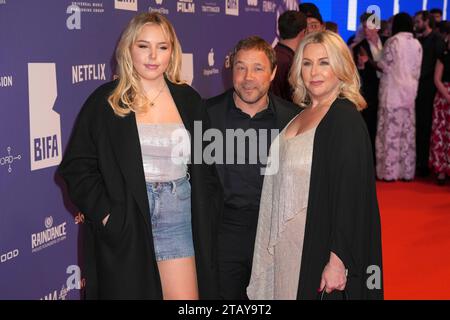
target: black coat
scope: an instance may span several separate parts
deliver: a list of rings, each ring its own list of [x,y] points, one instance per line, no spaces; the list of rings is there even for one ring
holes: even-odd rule
[[[79,115],[59,170],[68,187],[69,196],[86,218],[84,230],[84,271],[86,279],[86,299],[162,299],[162,290],[154,250],[149,207],[139,139],[135,116],[133,112],[123,118],[116,116],[107,102],[107,98],[116,85],[115,81],[101,86],[88,98]],[[217,298],[216,251],[216,228],[220,214],[218,203],[222,199],[220,186],[214,167],[203,164],[189,164],[191,189],[192,227],[200,299]],[[203,121],[203,130],[208,127],[207,115],[198,93],[187,85],[178,85],[166,81],[186,129],[194,137],[194,121]],[[111,213],[105,228],[101,221],[107,213]],[[194,155],[194,138],[191,138],[191,154]]]
[[[322,272],[329,259],[330,251],[336,253],[349,271],[346,290],[350,299],[383,299],[383,288],[371,290],[366,286],[367,279],[373,273],[369,266],[378,266],[382,271],[381,238],[380,218],[376,193],[375,177],[368,133],[361,116],[351,101],[344,99],[337,99],[316,129],[313,151],[309,196],[298,292],[298,299],[316,299]],[[380,281],[382,286],[382,278],[380,273]]]

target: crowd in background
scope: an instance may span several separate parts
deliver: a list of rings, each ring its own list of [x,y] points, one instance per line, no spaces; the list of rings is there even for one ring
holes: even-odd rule
[[[419,11],[412,17],[406,13],[399,13],[386,20],[382,20],[374,14],[366,13],[361,15],[357,32],[347,40],[347,44],[352,51],[361,81],[361,91],[369,106],[361,112],[371,139],[376,169],[377,178],[386,181],[412,181],[416,176],[423,177],[433,174],[439,185],[443,185],[450,173],[450,68],[448,55],[450,27],[450,22],[442,20],[442,9],[433,9],[429,11]],[[310,3],[302,3],[299,12],[287,12],[279,19],[280,43],[276,48],[277,56],[281,61],[279,68],[286,65],[286,44],[294,38],[281,29],[288,20],[292,29],[297,28],[296,36],[323,30],[328,30],[338,33],[338,25],[331,21],[323,21],[319,8]],[[279,93],[276,77],[272,86],[274,93],[286,99],[290,98],[288,88]],[[306,19],[306,26],[303,30],[299,23],[302,13]],[[299,40],[290,44],[292,58]],[[277,75],[285,80],[287,76]],[[297,25],[293,24],[296,19]]]

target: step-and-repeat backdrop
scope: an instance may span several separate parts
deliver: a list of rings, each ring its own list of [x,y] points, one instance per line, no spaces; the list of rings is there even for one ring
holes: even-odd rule
[[[82,253],[80,249],[80,219],[66,195],[61,182],[55,172],[60,162],[77,115],[85,99],[97,87],[113,78],[114,50],[121,32],[127,23],[137,12],[156,11],[166,15],[174,25],[183,49],[183,77],[206,98],[220,93],[230,85],[229,52],[239,39],[255,34],[261,36],[271,43],[276,41],[276,19],[284,10],[298,8],[297,0],[85,0],[81,1],[59,0],[0,0],[0,262],[0,299],[78,299],[85,283],[81,273]]]

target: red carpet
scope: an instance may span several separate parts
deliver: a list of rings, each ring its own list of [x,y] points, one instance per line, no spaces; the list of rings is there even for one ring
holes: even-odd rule
[[[450,299],[450,185],[436,186],[432,180],[420,180],[412,182],[396,182],[392,183],[382,182],[377,182],[377,188],[382,224],[383,256],[384,276],[385,299]]]

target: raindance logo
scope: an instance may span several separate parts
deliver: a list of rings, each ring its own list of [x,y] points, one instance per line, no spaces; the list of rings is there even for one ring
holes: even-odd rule
[[[9,145],[7,148],[8,155],[6,156],[0,157],[0,166],[8,165],[8,173],[11,173],[12,171],[12,166],[11,168],[12,163],[16,160],[20,160],[21,159],[21,155],[20,154],[16,156],[11,155],[11,148]]]
[[[194,4],[193,0],[179,0],[177,3],[177,12],[190,13],[195,13],[195,2]]]
[[[53,226],[53,218],[54,217],[50,216],[45,219],[45,224],[46,230],[31,235],[31,240],[32,252],[36,252],[53,245],[57,243],[66,239],[66,222],[56,226]]]

